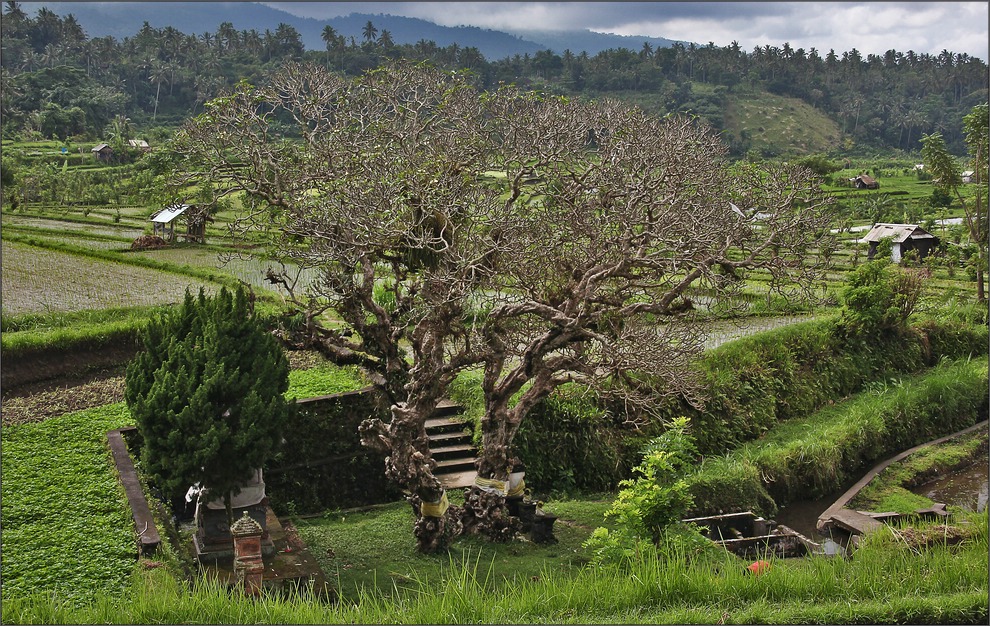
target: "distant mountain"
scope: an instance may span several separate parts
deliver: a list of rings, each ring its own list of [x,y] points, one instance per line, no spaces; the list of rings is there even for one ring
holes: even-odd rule
[[[600,33],[587,30],[583,31],[517,31],[513,33],[539,43],[557,54],[561,54],[568,49],[575,54],[585,51],[589,56],[593,56],[599,52],[610,49],[624,48],[635,51],[641,50],[644,43],[649,43],[653,49],[669,47],[675,43],[689,43],[663,38],[640,36],[629,36]]]
[[[325,45],[321,37],[323,27],[330,24],[340,35],[362,41],[362,29],[370,20],[379,31],[388,30],[396,44],[413,44],[421,40],[429,40],[444,48],[454,43],[462,47],[476,47],[490,61],[526,54],[532,55],[541,50],[551,50],[558,54],[568,49],[575,54],[585,51],[592,56],[603,50],[621,47],[637,50],[646,42],[655,48],[670,46],[674,41],[662,38],[638,37],[596,33],[589,31],[520,32],[512,33],[466,26],[446,27],[421,19],[381,14],[374,15],[357,13],[324,20],[298,17],[279,9],[256,3],[240,2],[21,2],[22,9],[32,18],[42,6],[61,16],[73,14],[89,37],[114,36],[117,40],[134,36],[146,21],[154,28],[173,27],[186,34],[213,33],[222,22],[230,22],[238,30],[274,31],[280,22],[289,24],[298,31],[307,50],[323,50]]]

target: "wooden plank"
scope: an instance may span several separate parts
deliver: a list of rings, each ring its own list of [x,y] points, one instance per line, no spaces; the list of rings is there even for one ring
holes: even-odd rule
[[[839,527],[853,534],[864,534],[875,530],[883,526],[882,522],[876,520],[871,517],[849,509],[841,509],[832,513],[830,518],[827,522]]]
[[[818,518],[817,529],[821,531],[828,527],[830,518],[838,511],[844,508],[874,477],[891,464],[901,460],[919,450],[975,431],[985,427],[989,421],[985,420],[977,424],[952,434],[913,447],[881,463],[873,468],[850,488]]]

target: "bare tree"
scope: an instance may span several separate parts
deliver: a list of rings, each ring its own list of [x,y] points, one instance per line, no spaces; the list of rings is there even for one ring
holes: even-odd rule
[[[305,321],[302,332],[285,338],[318,346],[338,361],[359,363],[372,372],[391,405],[391,421],[367,420],[361,428],[364,443],[387,452],[386,473],[410,493],[421,550],[437,550],[464,527],[496,538],[507,536],[502,495],[513,459],[512,440],[527,412],[560,385],[572,380],[622,394],[638,408],[666,393],[690,393],[690,360],[703,346],[698,325],[685,322],[700,291],[716,302],[729,302],[748,271],[766,272],[771,288],[795,297],[808,294],[823,266],[816,253],[828,243],[829,204],[808,170],[724,162],[724,149],[713,132],[686,118],[659,119],[615,103],[586,103],[503,88],[478,94],[463,76],[401,62],[347,82],[316,66],[286,66],[263,88],[242,85],[233,93],[207,104],[205,113],[185,127],[174,148],[186,156],[171,180],[176,189],[209,180],[222,194],[243,193],[248,212],[234,230],[266,233],[271,252],[286,263],[269,278],[284,287]],[[466,507],[448,507],[442,485],[435,476],[424,425],[459,371],[482,367],[485,408],[479,480]],[[319,278],[300,290],[288,267],[318,271]],[[318,320],[331,312],[347,325],[348,332],[326,330]],[[300,136],[282,136],[289,124]]]

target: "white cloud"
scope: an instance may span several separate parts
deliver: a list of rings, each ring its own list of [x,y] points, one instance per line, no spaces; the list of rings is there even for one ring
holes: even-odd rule
[[[582,30],[657,37],[723,46],[737,40],[745,51],[763,45],[780,46],[786,41],[794,48],[845,51],[855,48],[864,54],[880,54],[890,49],[936,54],[946,49],[988,60],[988,3],[980,2],[521,2],[294,2],[265,4],[301,15],[321,18],[358,13],[402,15],[424,19],[446,26],[466,25],[516,32],[531,30]]]

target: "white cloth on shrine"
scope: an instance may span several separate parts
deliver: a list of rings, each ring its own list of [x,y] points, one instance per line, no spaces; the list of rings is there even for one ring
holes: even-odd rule
[[[265,496],[265,485],[262,474],[262,470],[259,467],[255,472],[254,476],[246,482],[242,484],[239,492],[235,495],[231,497],[231,508],[237,508],[251,506],[259,503]],[[221,494],[217,499],[210,499],[206,501],[206,506],[211,509],[225,509],[224,500]],[[212,497],[208,491],[204,491],[201,495],[201,500]]]

